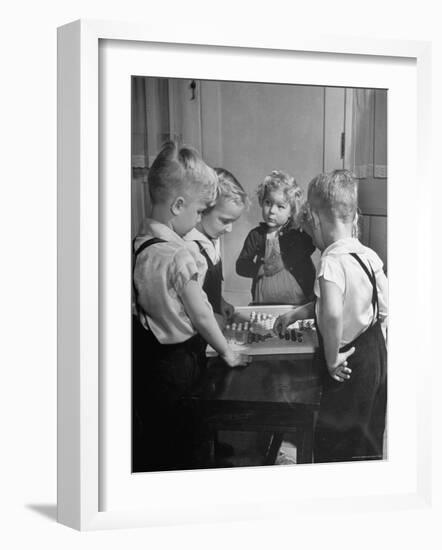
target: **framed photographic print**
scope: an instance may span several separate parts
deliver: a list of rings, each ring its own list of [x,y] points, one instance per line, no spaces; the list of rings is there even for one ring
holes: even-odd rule
[[[425,43],[336,38],[313,39],[214,37],[169,36],[137,25],[79,20],[59,29],[58,138],[59,221],[58,490],[59,521],[79,530],[283,516],[314,512],[340,500],[364,510],[425,505],[431,494],[427,391],[430,375],[430,331],[420,334],[411,347],[404,344],[404,334],[413,335],[409,320],[425,317],[429,310],[430,262],[426,205],[430,203],[431,189],[426,183],[429,109],[426,84],[429,77],[429,45]],[[296,207],[288,199],[291,190],[307,198],[309,182],[318,174],[336,172],[358,179],[359,206],[358,229],[361,242],[374,250],[388,271],[389,291],[388,366],[388,431],[379,460],[340,460],[313,464],[313,438],[324,387],[310,366],[318,341],[316,326],[308,316],[296,321],[278,338],[272,330],[276,320],[310,301],[314,277],[289,262],[283,237]],[[136,247],[154,237],[181,243],[194,224],[218,256],[206,258],[203,271],[223,259],[223,302],[232,305],[237,317],[230,319],[218,302],[223,331],[233,349],[253,362],[244,368],[207,367],[218,376],[209,379],[196,400],[192,391],[181,400],[179,412],[155,440],[156,421],[170,414],[162,407],[170,394],[159,399],[155,410],[149,409],[149,450],[134,447],[140,416],[132,402],[133,312],[161,345],[173,345],[193,334],[182,323],[184,310],[175,311],[173,303],[188,303],[169,281],[165,283],[164,307],[155,307],[166,320],[160,329],[155,315],[144,307]],[[189,218],[184,194],[178,193],[166,209],[160,205],[165,195],[157,156],[166,141],[182,160],[185,145],[196,151],[200,170],[224,169],[216,177],[231,177],[229,192],[239,183],[245,197],[233,214],[209,201]],[[209,428],[193,467],[184,467],[179,454],[192,436],[177,442],[188,424],[177,422],[194,413]],[[267,228],[258,252],[249,255],[263,277],[252,275],[238,264],[249,235],[264,223]],[[146,467],[144,459],[154,448],[169,449],[155,465]],[[207,253],[192,240],[185,253],[196,261]],[[401,262],[411,248],[415,254],[404,280]],[[308,261],[317,268],[321,255],[310,244]],[[163,222],[169,233],[154,233],[151,222]],[[416,173],[420,174],[420,201],[415,201]],[[419,380],[412,375],[415,363],[423,365]],[[212,362],[219,340],[206,352]],[[289,298],[279,294],[285,283],[290,286]],[[155,279],[155,294],[161,295],[160,279]],[[149,282],[161,271],[157,263]]]

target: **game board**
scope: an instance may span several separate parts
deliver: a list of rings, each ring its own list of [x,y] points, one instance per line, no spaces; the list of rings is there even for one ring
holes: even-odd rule
[[[266,306],[254,305],[235,308],[234,316],[223,328],[224,335],[234,349],[247,356],[285,356],[279,358],[287,358],[291,356],[297,356],[298,358],[311,356],[317,346],[316,330],[312,319],[298,321],[289,326],[285,334],[278,336],[273,333],[273,325],[277,317],[295,308],[295,306],[284,305]],[[207,352],[208,357],[217,356],[216,352],[209,345]]]

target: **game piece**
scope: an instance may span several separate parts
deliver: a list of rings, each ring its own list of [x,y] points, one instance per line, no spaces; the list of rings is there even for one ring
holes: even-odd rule
[[[247,332],[245,329],[244,323],[243,325],[242,323],[240,328],[239,335],[239,343],[242,344],[246,344],[247,342]]]
[[[237,345],[239,342],[240,335],[240,331],[241,323],[237,323],[235,329],[234,336],[234,340]]]
[[[227,323],[224,329],[224,334],[228,342],[240,345],[251,345],[277,338],[287,341],[283,346],[287,343],[292,344],[303,343],[305,331],[315,330],[313,319],[306,319],[300,320],[288,327],[284,331],[274,334],[273,329],[277,316],[271,313],[254,310],[249,312],[248,318],[241,320],[237,318],[235,322]]]
[[[232,334],[231,326],[230,324],[226,324],[224,331],[225,337],[228,342],[231,342]]]

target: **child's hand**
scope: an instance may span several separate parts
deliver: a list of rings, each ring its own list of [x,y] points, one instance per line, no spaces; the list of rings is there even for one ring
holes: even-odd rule
[[[284,267],[281,256],[273,252],[265,262],[263,268],[265,277],[269,277],[272,276],[281,271]]]
[[[270,277],[283,270],[283,266],[282,264],[278,265],[277,263],[267,263],[267,261],[264,265],[264,276],[269,277]]]
[[[339,382],[343,382],[349,379],[351,375],[352,371],[348,366],[348,362],[347,361],[348,357],[352,355],[355,351],[355,347],[352,347],[347,351],[343,353],[338,353],[338,356],[335,365],[331,366],[327,365],[328,371],[330,375],[334,380]]]
[[[250,360],[246,356],[234,351],[229,347],[224,354],[221,355],[221,358],[227,363],[229,367],[234,367],[243,366],[247,364]]]
[[[264,264],[262,263],[259,268],[257,273],[256,278],[258,279],[264,276]]]
[[[226,320],[228,320],[232,318],[234,314],[234,306],[223,299],[221,301],[221,312],[223,316]]]
[[[273,332],[277,335],[284,334],[288,326],[292,324],[296,319],[295,311],[290,311],[277,317],[273,326]]]

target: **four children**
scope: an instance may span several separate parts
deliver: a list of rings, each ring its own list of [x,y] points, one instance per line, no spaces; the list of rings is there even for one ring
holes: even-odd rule
[[[279,332],[296,320],[316,316],[319,344],[315,359],[324,372],[323,395],[315,437],[314,458],[316,462],[381,458],[386,406],[386,347],[381,325],[386,320],[387,286],[380,258],[353,236],[357,215],[357,185],[348,171],[321,174],[310,182],[307,202],[303,206],[302,192],[292,176],[274,169],[258,187],[258,198],[264,221],[249,233],[236,263],[237,274],[252,278],[252,296],[255,303],[283,303],[301,306],[276,321],[274,329]],[[209,343],[231,368],[241,364],[241,357],[231,349],[220,330],[216,317],[230,318],[234,308],[222,297],[222,270],[219,239],[242,214],[247,203],[246,193],[234,176],[226,170],[209,168],[195,150],[166,143],[150,169],[148,181],[153,210],[134,242],[133,276],[135,309],[133,328],[133,469],[137,471],[194,468],[199,435],[198,420],[182,407],[183,397],[190,396],[197,386],[205,367],[205,347]],[[323,254],[316,274],[311,258],[316,246]]]

